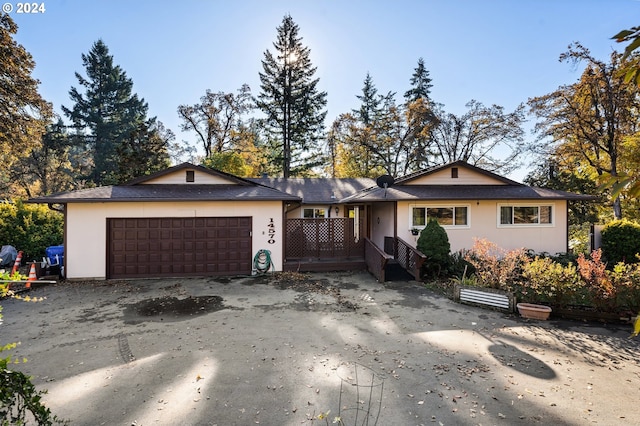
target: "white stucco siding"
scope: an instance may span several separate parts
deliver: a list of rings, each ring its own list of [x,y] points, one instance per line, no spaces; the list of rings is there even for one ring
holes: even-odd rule
[[[464,200],[453,202],[398,202],[398,236],[408,242],[416,246],[418,237],[411,234],[411,207],[414,205],[439,207],[456,206],[467,206],[469,210],[469,223],[467,227],[445,227],[451,246],[452,252],[473,247],[475,238],[485,238],[505,249],[513,249],[524,248],[540,252],[558,253],[567,251],[567,220],[566,201],[551,201],[525,200],[509,201]],[[499,205],[552,205],[553,213],[553,223],[549,225],[533,225],[499,226]]]
[[[67,216],[65,272],[68,279],[78,279],[93,278],[102,279],[106,278],[107,240],[107,218],[168,217],[252,217],[252,251],[254,255],[260,249],[267,249],[271,251],[275,270],[282,271],[284,230],[282,220],[282,203],[278,201],[257,201],[255,202],[186,202],[180,203],[162,202],[138,203],[134,202],[120,203],[71,203],[67,205]],[[275,225],[275,234],[269,234],[269,225],[272,218]]]

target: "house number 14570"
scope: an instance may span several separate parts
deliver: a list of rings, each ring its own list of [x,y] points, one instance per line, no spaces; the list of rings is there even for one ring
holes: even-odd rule
[[[268,229],[267,234],[268,232],[268,238],[267,242],[270,244],[274,244],[275,242],[275,232],[276,234],[274,219],[270,218],[269,224],[267,225]]]

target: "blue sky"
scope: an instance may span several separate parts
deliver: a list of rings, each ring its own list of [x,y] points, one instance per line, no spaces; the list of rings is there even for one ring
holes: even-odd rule
[[[15,8],[11,15],[19,27],[16,38],[32,55],[37,64],[33,75],[41,81],[40,92],[61,115],[60,105],[72,106],[68,93],[72,86],[79,87],[74,72],[84,73],[81,58],[99,38],[106,43],[114,59],[134,82],[134,91],[148,102],[151,113],[176,133],[179,139],[195,142],[195,136],[179,130],[178,104],[196,104],[206,90],[234,92],[244,83],[249,84],[255,96],[259,91],[259,73],[264,52],[271,48],[284,15],[290,14],[299,27],[303,41],[311,50],[311,58],[320,79],[319,89],[328,92],[328,126],[339,114],[358,107],[358,99],[366,73],[370,73],[380,93],[395,91],[400,101],[419,58],[423,58],[433,80],[432,98],[445,106],[445,111],[462,114],[467,102],[473,98],[487,105],[498,104],[510,111],[529,98],[549,93],[561,85],[576,82],[583,68],[558,62],[558,57],[573,41],[579,41],[599,59],[607,60],[612,50],[623,50],[610,37],[622,29],[640,24],[640,1],[632,0],[389,0],[382,1],[326,0],[277,1],[273,0],[172,0],[46,0],[43,14],[16,14],[17,1],[7,0]],[[510,177],[520,179],[527,170],[523,169]]]

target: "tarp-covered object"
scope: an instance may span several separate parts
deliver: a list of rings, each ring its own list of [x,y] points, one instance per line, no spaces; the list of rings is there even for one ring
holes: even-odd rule
[[[17,250],[12,246],[8,245],[4,245],[0,250],[0,266],[3,267],[9,266],[13,266],[17,257]]]

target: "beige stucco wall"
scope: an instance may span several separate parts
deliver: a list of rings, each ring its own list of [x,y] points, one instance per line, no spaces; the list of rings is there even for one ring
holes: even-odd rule
[[[384,237],[394,237],[394,212],[395,204],[392,202],[383,202],[379,203],[376,203],[371,206],[371,239],[379,248],[384,249]]]
[[[487,175],[462,167],[458,167],[458,178],[451,178],[451,168],[446,168],[436,172],[430,173],[402,184],[405,185],[504,185],[504,182]]]
[[[203,172],[198,170],[194,170],[194,182],[186,182],[186,169],[179,172],[175,172],[142,182],[142,184],[219,184],[226,184],[233,183],[228,179],[221,176],[217,176]]]
[[[281,271],[283,263],[283,248],[282,203],[278,201],[262,201],[250,202],[185,202],[181,203],[165,202],[91,203],[71,203],[67,205],[67,220],[65,273],[68,279],[92,278],[101,279],[106,278],[107,218],[142,217],[221,217],[248,216],[252,217],[253,244],[252,251],[254,255],[260,249],[267,249],[271,251],[275,270]],[[268,244],[268,224],[272,217],[276,225],[275,244]]]
[[[545,251],[553,254],[567,251],[567,220],[566,201],[551,201],[527,200],[509,201],[463,200],[455,203],[439,202],[398,202],[398,236],[411,244],[416,245],[418,237],[411,234],[411,211],[410,206],[414,205],[439,207],[460,206],[467,206],[470,210],[468,227],[445,227],[451,246],[451,252],[473,247],[475,238],[485,238],[505,249],[527,248],[539,252]],[[512,226],[498,226],[498,207],[500,205],[519,205],[523,204],[538,205],[553,205],[553,225]]]

